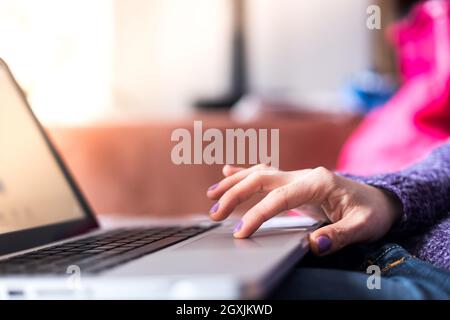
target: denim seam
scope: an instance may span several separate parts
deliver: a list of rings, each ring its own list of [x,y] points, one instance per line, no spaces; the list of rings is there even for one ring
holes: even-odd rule
[[[394,249],[398,248],[402,248],[399,245],[395,244],[386,249],[374,259],[374,263],[372,264],[376,264],[378,265],[379,260],[380,260],[385,256],[391,251]]]

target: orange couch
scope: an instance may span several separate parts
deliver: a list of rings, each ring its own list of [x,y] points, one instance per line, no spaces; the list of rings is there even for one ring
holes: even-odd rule
[[[359,122],[359,117],[352,115],[345,115],[310,113],[302,113],[286,116],[269,115],[251,123],[242,124],[231,120],[226,113],[200,113],[188,119],[173,121],[101,124],[89,127],[53,127],[48,129],[59,150],[96,213],[101,214],[145,215],[170,217],[182,213],[207,212],[212,202],[205,197],[206,189],[221,178],[221,165],[176,165],[172,163],[170,155],[175,142],[171,142],[171,133],[176,128],[193,128],[193,120],[202,120],[204,127],[227,128],[280,128],[280,168],[286,170],[320,166],[334,168],[339,151],[344,142]]]

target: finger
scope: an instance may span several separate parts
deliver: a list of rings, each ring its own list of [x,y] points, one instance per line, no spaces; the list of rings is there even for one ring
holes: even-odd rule
[[[273,190],[257,204],[253,207],[243,216],[241,221],[234,230],[234,236],[237,238],[246,238],[252,234],[266,221],[276,215],[286,210],[298,207],[305,204],[319,204],[323,202],[331,191],[334,184],[334,175],[325,169],[319,168],[313,170],[301,179],[293,183],[288,184]]]
[[[249,175],[225,192],[218,202],[215,206],[213,212],[211,212],[211,218],[216,221],[222,220],[229,216],[238,205],[247,200],[257,193],[266,193],[281,185],[284,181],[281,176],[281,172],[274,175],[268,175],[264,174],[264,171],[255,171]]]
[[[256,165],[246,169],[241,170],[234,174],[230,176],[225,178],[217,184],[210,187],[207,192],[207,196],[211,199],[219,199],[226,191],[252,173],[252,172],[264,170],[268,170],[268,165]]]
[[[246,169],[242,167],[238,167],[230,165],[225,165],[222,170],[223,175],[226,177],[230,176],[234,174],[243,170],[245,170]]]
[[[347,216],[335,223],[323,227],[313,232],[310,236],[310,248],[313,253],[320,256],[327,255],[337,251],[350,244],[358,241],[361,237],[361,233],[363,229],[363,221],[357,217],[363,215],[356,215],[354,216]]]

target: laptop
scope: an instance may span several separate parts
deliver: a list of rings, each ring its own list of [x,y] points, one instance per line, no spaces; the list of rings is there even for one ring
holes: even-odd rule
[[[0,59],[0,299],[211,299],[264,298],[308,250],[308,234],[319,225],[315,220],[297,218],[294,223],[273,219],[248,239],[233,239],[232,234],[233,220],[217,223],[210,222],[205,213],[205,221],[181,221],[171,224],[141,224],[135,227],[102,228],[68,170],[30,108],[21,90],[4,61]]]

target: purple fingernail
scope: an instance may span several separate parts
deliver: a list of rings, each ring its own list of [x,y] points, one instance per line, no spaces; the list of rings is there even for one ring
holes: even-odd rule
[[[318,247],[320,255],[321,254],[329,250],[330,249],[332,244],[330,239],[328,236],[322,235],[323,236],[319,236],[316,240]]]
[[[217,213],[217,211],[219,207],[219,203],[218,202],[214,204],[211,208],[209,212],[210,214],[214,214],[216,211]]]
[[[236,225],[233,230],[233,233],[235,233],[239,231],[242,227],[243,226],[243,222],[241,219]]]
[[[213,185],[208,188],[208,191],[211,191],[216,189],[219,185],[219,183],[217,183]]]

